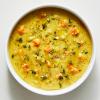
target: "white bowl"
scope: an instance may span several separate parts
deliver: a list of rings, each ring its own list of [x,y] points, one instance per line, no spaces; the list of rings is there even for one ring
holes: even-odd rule
[[[10,34],[7,35],[6,44],[5,51],[6,59],[8,67],[8,68],[13,76],[17,81],[19,83],[24,87],[29,90],[35,93],[37,93],[43,95],[51,96],[65,94],[63,93],[68,93],[74,90],[82,84],[86,79],[89,75],[91,71],[93,68],[94,63],[95,59],[95,50],[94,39],[93,35],[91,31],[87,25],[82,18],[73,11],[69,9],[66,7],[55,5],[41,5],[43,6],[39,6],[34,8],[30,11],[27,12],[20,18],[19,19],[18,21],[16,21],[15,25],[13,25],[8,33]],[[8,44],[10,36],[15,26],[21,18],[23,18],[25,15],[29,13],[38,9],[45,8],[47,7],[53,7],[66,10],[66,11],[71,13],[77,17],[85,26],[89,32],[90,38],[91,36],[92,44],[92,53],[91,60],[87,68],[87,69],[81,77],[80,79],[70,86],[63,89],[56,90],[52,90],[48,91],[33,87],[21,79],[18,74],[17,74],[13,68],[13,67],[9,58],[8,49]]]

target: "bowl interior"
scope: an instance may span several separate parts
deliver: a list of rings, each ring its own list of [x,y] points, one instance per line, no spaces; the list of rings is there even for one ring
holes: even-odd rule
[[[14,77],[16,80],[17,81],[24,87],[29,90],[36,93],[44,95],[58,95],[62,94],[67,93],[73,90],[82,84],[86,78],[87,78],[91,71],[92,70],[95,58],[94,53],[95,49],[94,51],[94,41],[91,31],[90,32],[89,28],[82,18],[75,13],[74,12],[74,11],[68,9],[68,8],[60,6],[54,5],[47,5],[45,6],[46,5],[37,7],[26,13],[20,18],[19,19],[18,21],[16,21],[15,25],[12,26],[10,31],[9,32],[9,33],[6,40],[7,40],[6,43],[6,51],[5,49],[6,53],[6,58],[8,66],[9,69],[11,73]],[[54,90],[48,91],[40,89],[33,87],[32,86],[28,84],[19,77],[13,68],[13,67],[9,58],[8,47],[9,40],[12,32],[20,20],[24,18],[22,17],[24,17],[28,14],[37,10],[42,9],[48,9],[46,8],[50,8],[54,9],[52,8],[57,8],[57,9],[66,11],[75,17],[78,18],[83,25],[88,31],[90,38],[91,36],[92,44],[92,53],[91,60],[89,64],[87,69],[81,77],[80,79],[70,86],[63,89],[58,90]]]

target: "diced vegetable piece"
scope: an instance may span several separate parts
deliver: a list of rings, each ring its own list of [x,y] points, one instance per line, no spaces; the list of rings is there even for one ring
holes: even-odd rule
[[[29,64],[24,63],[22,66],[24,72],[29,72],[30,71],[29,66]]]
[[[49,61],[45,61],[47,62],[47,66],[50,67],[51,67],[51,62]]]
[[[73,73],[73,75],[78,73],[79,71],[79,69],[75,67],[71,64],[68,64],[67,68],[68,66],[68,70],[72,75]]]
[[[85,60],[85,56],[81,53],[79,53],[78,57],[79,61],[83,62]]]
[[[40,44],[40,39],[34,39],[33,42],[36,47],[38,47]]]
[[[18,31],[19,35],[23,35],[25,31],[25,27],[26,26],[22,25],[18,28],[17,33]]]
[[[59,27],[66,28],[68,27],[67,21],[65,20],[61,20],[59,23]]]
[[[69,51],[64,51],[64,53],[67,57],[70,53]]]
[[[40,12],[39,17],[39,18],[43,18],[47,17],[47,13],[45,12]]]
[[[79,30],[75,27],[72,27],[71,30],[71,32],[70,32],[72,36],[77,36],[79,34]]]
[[[24,52],[23,49],[19,49],[18,51],[18,55],[21,56],[23,56]]]
[[[50,46],[48,46],[44,48],[44,50],[46,53],[50,53],[52,49]]]
[[[27,41],[30,42],[35,38],[32,36],[30,36],[30,38],[29,36]]]
[[[53,19],[60,20],[60,16],[56,14],[53,16]]]

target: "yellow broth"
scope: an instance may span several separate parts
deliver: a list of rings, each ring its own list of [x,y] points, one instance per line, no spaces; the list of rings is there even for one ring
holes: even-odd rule
[[[91,58],[92,50],[92,44],[91,39],[88,32],[86,28],[81,22],[78,18],[66,11],[58,9],[52,8],[48,8],[46,9],[42,9],[32,12],[24,17],[19,22],[15,27],[10,37],[9,42],[9,54],[11,62],[17,74],[26,82],[32,86],[35,87],[47,90],[52,90],[64,88],[69,86],[76,82],[83,74],[84,72],[87,68]]]

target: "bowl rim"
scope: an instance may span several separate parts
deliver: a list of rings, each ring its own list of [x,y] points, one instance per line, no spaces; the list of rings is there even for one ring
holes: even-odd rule
[[[81,18],[80,15],[77,14],[76,11],[72,10],[72,9],[62,5],[54,4],[48,4],[44,5],[39,5],[35,7],[34,7],[30,10],[27,11],[18,18],[14,24],[15,25],[12,25],[6,37],[5,46],[5,56],[7,64],[7,66],[9,70],[12,75],[16,80],[19,84],[28,90],[32,91],[31,92],[47,96],[54,96],[63,94],[68,93],[74,90],[82,84],[87,78],[91,72],[92,71],[95,60],[95,44],[94,37],[90,29],[89,25],[87,25],[87,22],[86,24],[85,19]],[[16,25],[23,17],[32,12],[36,10],[44,8],[48,8],[49,7],[54,8],[63,9],[68,12],[69,12],[74,15],[84,24],[88,31],[91,38],[92,44],[92,54],[90,62],[87,69],[86,70],[80,78],[81,79],[79,79],[74,83],[68,87],[61,89],[57,90],[53,90],[47,91],[49,90],[44,90],[37,88],[34,87],[30,85],[20,78],[20,77],[15,71],[13,67],[9,58],[8,48],[9,40],[11,34]]]

